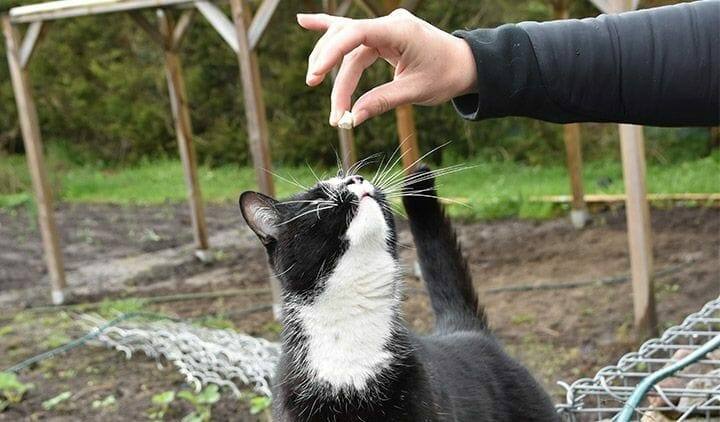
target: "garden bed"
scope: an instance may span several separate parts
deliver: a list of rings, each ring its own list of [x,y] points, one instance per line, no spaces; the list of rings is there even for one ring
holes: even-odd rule
[[[637,347],[631,334],[632,304],[630,283],[620,281],[609,284],[594,283],[567,289],[499,291],[482,295],[494,329],[512,354],[525,363],[558,401],[564,392],[554,382],[593,375],[598,369]],[[92,311],[110,313],[138,307],[183,318],[208,317],[199,322],[210,327],[230,327],[245,333],[276,339],[279,328],[268,309],[248,314],[243,310],[269,303],[263,251],[245,227],[235,204],[208,205],[207,215],[210,234],[231,232],[239,240],[215,253],[215,262],[206,264],[190,260],[174,267],[145,272],[105,295],[101,286],[73,299],[79,303],[113,299]],[[624,215],[620,209],[595,215],[591,227],[576,232],[565,219],[536,222],[521,220],[458,223],[459,232],[479,290],[578,282],[614,278],[629,271]],[[154,394],[190,389],[170,364],[159,370],[155,362],[140,354],[127,361],[120,353],[92,346],[85,346],[20,372],[21,381],[34,384],[22,401],[0,413],[0,420],[54,417],[62,420],[120,420],[148,418]],[[26,291],[22,301],[4,305],[0,323],[0,370],[84,333],[73,319],[76,308],[52,312],[23,309],[44,305],[48,286],[37,229],[33,225],[34,217],[23,208],[0,211],[0,296]],[[189,216],[184,203],[153,206],[68,205],[59,205],[58,217],[68,270],[71,275],[85,266],[180,247],[192,241]],[[675,269],[656,281],[659,318],[663,327],[676,323],[720,293],[720,210],[709,208],[675,208],[652,211],[656,270]],[[405,312],[410,325],[422,332],[433,326],[421,282],[409,275]],[[130,296],[148,296],[228,290],[253,289],[253,295],[234,294],[147,305],[117,299]],[[213,415],[223,419],[256,420],[248,411],[248,402],[225,394],[213,408]],[[194,409],[187,400],[175,399],[167,416],[178,419]],[[49,408],[41,403],[69,390],[71,398]],[[407,224],[400,222],[400,241],[411,246]],[[413,250],[401,247],[402,261],[412,264]]]

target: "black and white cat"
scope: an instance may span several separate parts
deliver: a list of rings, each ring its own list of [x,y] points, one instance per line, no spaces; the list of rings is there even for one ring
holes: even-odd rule
[[[506,355],[487,327],[484,312],[476,297],[471,278],[450,223],[436,198],[432,174],[425,166],[411,177],[406,189],[421,194],[403,197],[419,260],[436,318],[435,333],[418,337],[404,326],[401,314],[401,272],[398,261],[394,220],[386,195],[359,175],[339,176],[321,182],[284,202],[253,192],[244,192],[239,199],[244,218],[262,242],[283,290],[282,316],[284,325],[281,356],[273,392],[273,420],[281,422],[300,421],[510,421],[515,422],[557,420],[550,399],[525,368]]]

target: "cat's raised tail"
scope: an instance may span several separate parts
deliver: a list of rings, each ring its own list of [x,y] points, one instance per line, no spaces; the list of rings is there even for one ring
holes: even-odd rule
[[[432,171],[425,165],[420,165],[417,170],[407,176],[403,201],[409,221],[423,278],[426,284],[436,318],[436,330],[443,332],[466,330],[481,330],[488,327],[483,307],[479,303],[466,260],[463,256],[454,230],[442,206],[438,200]]]

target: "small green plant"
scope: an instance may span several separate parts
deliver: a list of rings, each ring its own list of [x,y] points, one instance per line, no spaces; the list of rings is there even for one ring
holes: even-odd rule
[[[67,370],[62,370],[58,372],[58,376],[63,379],[74,379],[77,375],[77,371],[74,369],[65,369]]]
[[[195,393],[185,390],[178,393],[177,396],[190,403],[195,409],[194,411],[187,415],[181,420],[184,422],[206,422],[211,420],[211,411],[212,407],[220,398],[219,389],[217,385],[212,384],[205,387],[200,393]]]
[[[261,413],[268,409],[271,403],[271,398],[266,396],[256,396],[251,398],[249,402],[250,404],[250,412],[253,416]]]
[[[279,323],[275,321],[270,321],[272,322],[269,322],[263,326],[262,331],[270,334],[274,334],[276,335],[281,333],[282,329],[282,325]]]
[[[92,408],[95,409],[104,409],[116,406],[117,402],[115,397],[114,395],[110,395],[101,400],[94,400],[92,403]]]
[[[45,348],[53,349],[64,345],[72,340],[71,338],[66,335],[62,333],[52,332],[42,343]]]
[[[112,318],[116,317],[120,313],[140,312],[146,304],[144,300],[135,298],[130,298],[128,299],[112,300],[106,299],[102,301],[99,308],[99,312],[102,316]]]
[[[153,405],[149,411],[149,418],[153,420],[160,420],[164,419],[165,415],[169,409],[170,404],[174,401],[176,396],[175,391],[170,390],[164,392],[153,395],[151,400]]]
[[[68,400],[72,395],[71,391],[66,391],[62,393],[43,402],[42,403],[42,408],[47,411],[51,411],[60,404]]]
[[[511,321],[511,322],[516,325],[530,324],[534,323],[535,320],[533,316],[528,314],[519,314],[512,316]]]
[[[22,383],[14,373],[4,372],[0,372],[0,413],[12,404],[16,404],[21,402],[25,394],[29,389],[33,388],[33,384]]]
[[[235,324],[229,319],[221,315],[216,316],[210,316],[206,317],[199,321],[199,325],[207,328],[216,329],[231,330],[235,330]]]
[[[12,326],[8,325],[9,326],[0,327],[0,337],[2,337],[11,334],[14,330]]]

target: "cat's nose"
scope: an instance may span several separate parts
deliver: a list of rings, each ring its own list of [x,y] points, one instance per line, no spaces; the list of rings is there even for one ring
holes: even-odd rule
[[[345,183],[347,184],[345,185],[358,184],[362,184],[364,180],[364,178],[362,176],[358,175],[354,175],[347,178]]]

